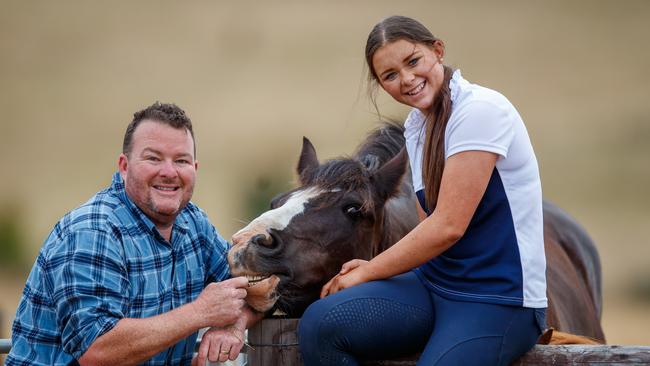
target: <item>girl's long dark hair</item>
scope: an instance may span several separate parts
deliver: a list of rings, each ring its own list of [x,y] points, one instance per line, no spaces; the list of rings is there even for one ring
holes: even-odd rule
[[[444,77],[442,85],[426,115],[424,149],[423,153],[422,174],[425,191],[425,199],[428,212],[432,212],[436,208],[445,162],[444,145],[446,125],[451,114],[452,104],[449,83],[453,73],[453,69],[444,65]],[[381,47],[389,43],[399,40],[406,40],[410,42],[432,46],[438,39],[423,25],[414,19],[402,16],[391,16],[380,21],[370,32],[366,45],[365,56],[369,71],[369,82],[374,81],[378,83],[378,78],[372,64],[374,53]]]

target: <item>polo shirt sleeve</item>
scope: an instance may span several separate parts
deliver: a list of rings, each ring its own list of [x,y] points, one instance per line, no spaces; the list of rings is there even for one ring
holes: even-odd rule
[[[514,128],[512,118],[507,110],[488,101],[473,101],[456,112],[456,116],[450,119],[446,134],[446,158],[463,151],[475,150],[491,152],[507,158],[508,151],[514,136]]]
[[[123,318],[127,312],[129,288],[129,280],[120,249],[122,244],[113,236],[103,231],[89,229],[82,229],[67,234],[58,245],[53,248],[47,260],[47,271],[46,284],[55,308],[58,326],[61,331],[61,341],[64,351],[79,359],[96,339],[113,328],[119,320]]]

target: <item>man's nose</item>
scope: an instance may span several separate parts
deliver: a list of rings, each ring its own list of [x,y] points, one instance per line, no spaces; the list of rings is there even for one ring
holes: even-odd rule
[[[173,177],[177,176],[177,171],[174,165],[174,162],[170,160],[164,160],[160,170],[160,175],[164,177]]]

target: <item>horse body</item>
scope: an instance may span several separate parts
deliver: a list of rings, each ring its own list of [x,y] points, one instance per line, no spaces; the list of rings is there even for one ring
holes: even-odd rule
[[[320,165],[312,144],[305,138],[298,166],[301,187],[279,195],[271,203],[271,208],[233,236],[233,247],[228,254],[232,275],[247,275],[251,281],[247,302],[260,311],[270,311],[277,309],[291,316],[300,316],[307,306],[318,298],[322,286],[340,270],[342,264],[353,258],[369,259],[396,242],[419,223],[415,207],[417,202],[412,186],[404,144],[403,127],[393,124],[387,124],[369,136],[352,158],[333,159]],[[544,206],[544,229],[547,266],[547,281],[549,304],[547,318],[549,325],[561,331],[585,336],[604,341],[600,320],[602,304],[599,260],[596,248],[584,230],[561,209],[545,201]]]
[[[582,335],[604,342],[605,338],[600,322],[602,310],[601,273],[599,256],[596,247],[584,229],[563,210],[549,202],[544,201],[544,236],[547,265],[547,294],[548,300],[547,321],[549,325],[564,332]]]

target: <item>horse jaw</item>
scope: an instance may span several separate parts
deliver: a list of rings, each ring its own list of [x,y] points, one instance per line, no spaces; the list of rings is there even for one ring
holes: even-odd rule
[[[279,277],[272,275],[269,278],[262,280],[247,288],[247,295],[245,300],[250,307],[259,312],[267,312],[273,307],[279,298],[279,296],[276,289],[280,281]]]

